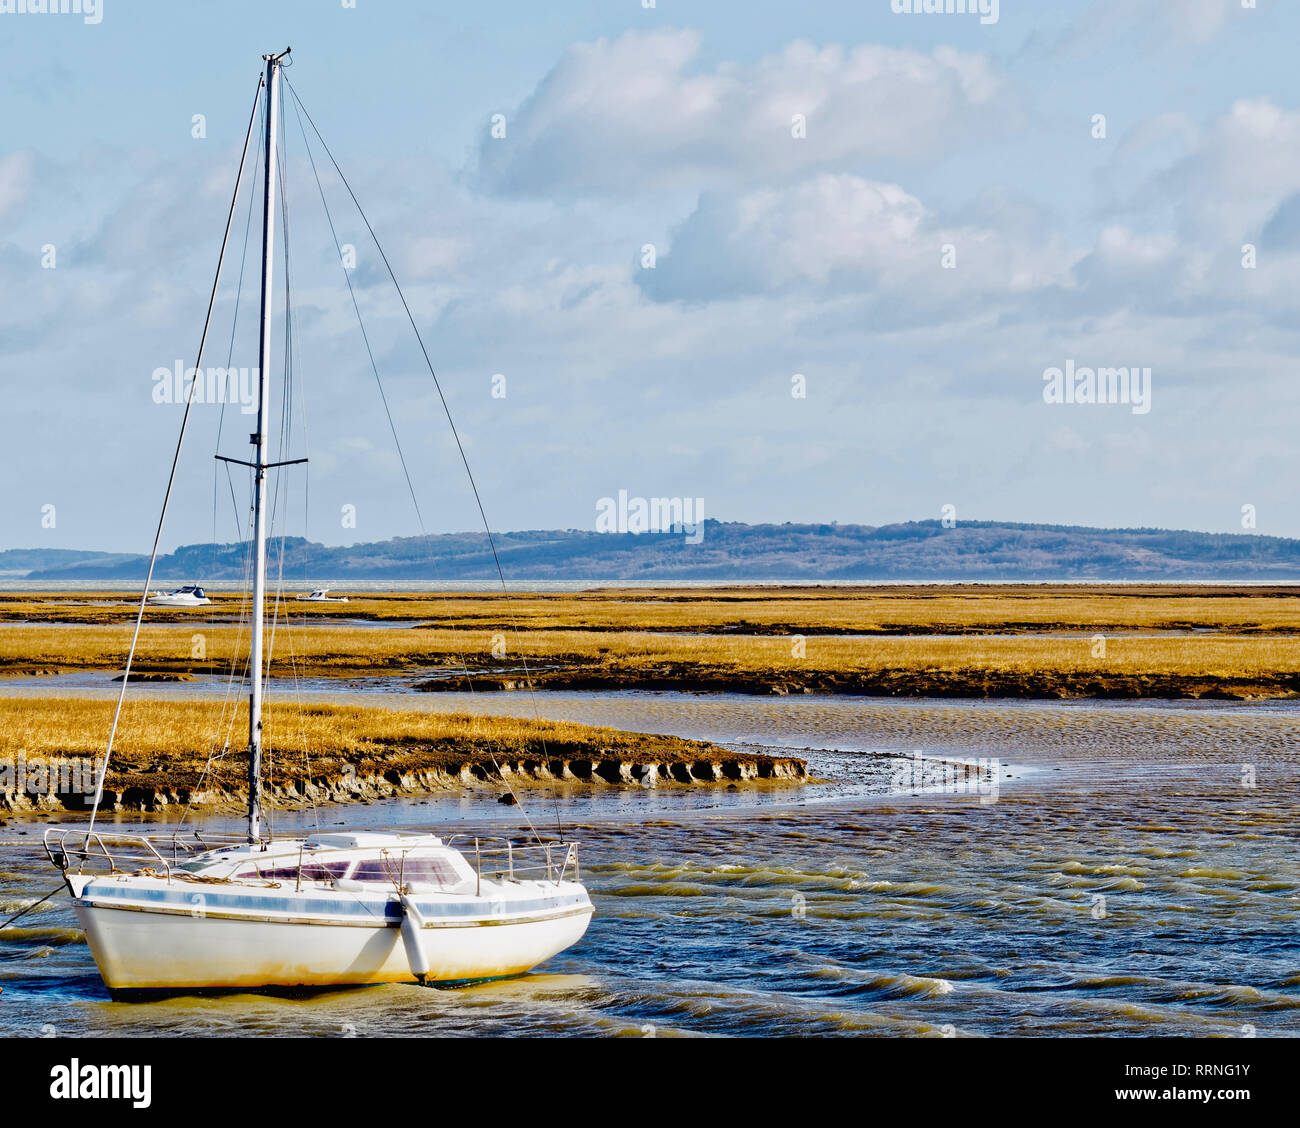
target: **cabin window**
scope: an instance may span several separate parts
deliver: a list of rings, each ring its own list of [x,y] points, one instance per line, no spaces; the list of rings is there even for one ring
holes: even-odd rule
[[[315,880],[322,881],[340,878],[346,873],[350,863],[345,861],[326,863],[305,863],[302,868],[302,875],[304,880]]]
[[[351,876],[353,880],[396,883],[400,879],[408,883],[449,885],[459,883],[461,876],[447,859],[438,857],[426,858],[408,858],[403,860],[395,858],[366,860],[359,863]]]
[[[463,878],[449,859],[442,857],[395,858],[369,858],[358,862],[350,876],[352,880],[367,882],[397,883],[399,879],[408,883],[442,885],[456,885]],[[237,879],[259,879],[273,881],[298,881],[300,865],[296,862],[265,867],[244,867],[233,876]],[[345,860],[328,862],[304,861],[301,867],[301,878],[305,881],[329,881],[344,877],[352,863]]]
[[[456,884],[461,880],[461,876],[448,859],[436,857],[431,858],[408,858],[401,870],[402,877],[406,882],[449,885]]]
[[[328,863],[304,862],[301,867],[302,881],[324,881],[340,878],[345,874],[350,863],[346,861]],[[296,882],[299,877],[299,867],[296,862],[291,865],[265,869],[247,868],[238,872],[235,878],[244,878],[282,881],[287,880]]]
[[[394,882],[397,878],[400,871],[398,862],[382,859],[374,859],[359,862],[351,875],[352,880],[366,882],[371,881]]]

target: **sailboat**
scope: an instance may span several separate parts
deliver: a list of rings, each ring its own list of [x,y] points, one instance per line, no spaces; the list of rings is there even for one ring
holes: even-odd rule
[[[108,833],[94,826],[130,668],[128,660],[108,748],[100,769],[89,828],[50,827],[45,836],[45,853],[62,874],[102,979],[113,998],[132,998],[142,993],[309,988],[388,983],[463,984],[523,974],[581,939],[594,911],[578,873],[577,843],[537,841],[529,846],[498,839],[361,831],[279,838],[267,832],[262,810],[264,618],[267,572],[267,472],[285,463],[267,462],[277,159],[277,117],[286,52],[267,56],[249,126],[249,138],[263,97],[265,109],[258,415],[251,460],[253,518],[247,830],[242,836],[197,831],[164,835]],[[152,578],[152,560],[130,650],[133,657]],[[153,550],[156,559],[167,500]]]

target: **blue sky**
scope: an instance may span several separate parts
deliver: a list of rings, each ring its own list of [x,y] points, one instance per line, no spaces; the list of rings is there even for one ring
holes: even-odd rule
[[[6,112],[0,143],[0,360],[8,400],[0,547],[146,548],[180,412],[153,398],[155,369],[192,361],[262,52],[293,45],[291,80],[359,193],[408,293],[498,528],[594,527],[599,498],[617,495],[703,497],[706,515],[731,520],[889,522],[957,512],[958,518],[1239,530],[1248,504],[1259,532],[1299,536],[1295,279],[1300,268],[1300,118],[1293,74],[1300,10],[1270,0],[1001,1],[996,24],[959,14],[895,14],[889,0],[789,5],[620,1],[444,5],[409,2],[103,0],[102,18],[0,11],[0,73]],[[418,531],[295,121],[286,120],[300,432],[293,444],[313,458],[307,499],[300,471],[285,471],[289,532],[336,544]],[[324,178],[340,239],[358,247],[353,279],[429,530],[474,529],[478,515],[401,311],[337,183]],[[197,407],[165,545],[211,539],[218,406]],[[1076,366],[1151,368],[1151,411],[1137,415],[1125,404],[1045,404],[1044,370]],[[216,312],[209,364],[225,363],[243,227]],[[255,365],[251,274],[232,358]],[[218,538],[240,533],[223,471],[216,483]],[[241,458],[247,418],[227,407],[221,451]],[[1242,245],[1257,246],[1257,267],[1242,269]],[[806,377],[807,397],[791,397],[792,375]],[[505,115],[506,137],[490,136],[493,114]]]

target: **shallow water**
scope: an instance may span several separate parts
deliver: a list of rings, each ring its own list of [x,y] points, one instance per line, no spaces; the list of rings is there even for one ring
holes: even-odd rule
[[[837,784],[760,792],[602,791],[526,799],[528,815],[543,829],[559,817],[583,842],[584,873],[598,911],[585,940],[528,978],[453,991],[400,986],[339,991],[297,1001],[254,996],[120,1005],[108,1001],[63,895],[0,935],[0,1034],[87,1033],[394,1035],[494,1033],[679,1034],[1064,1034],[1276,1036],[1300,1034],[1300,831],[1300,743],[1296,705],[978,703],[635,693],[538,693],[543,716],[796,750]],[[880,796],[881,751],[996,757],[1010,773],[994,804],[966,795]],[[520,827],[521,813],[482,795],[320,809],[319,822],[450,829]],[[11,821],[0,833],[0,915],[55,887],[54,873],[38,856],[39,825]],[[404,695],[402,705],[533,714],[527,694]],[[312,823],[312,813],[281,814],[278,827]],[[1256,787],[1243,787],[1243,764],[1253,767]]]

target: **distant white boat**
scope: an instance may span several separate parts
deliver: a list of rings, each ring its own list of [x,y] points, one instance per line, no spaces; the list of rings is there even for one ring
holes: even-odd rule
[[[149,604],[154,606],[177,607],[191,607],[208,605],[212,602],[207,598],[203,588],[196,585],[186,585],[167,594],[157,593],[152,594],[149,599]]]
[[[309,595],[297,597],[301,601],[344,603],[349,602],[348,597],[332,597],[328,594],[330,589],[326,588],[314,589]]]

